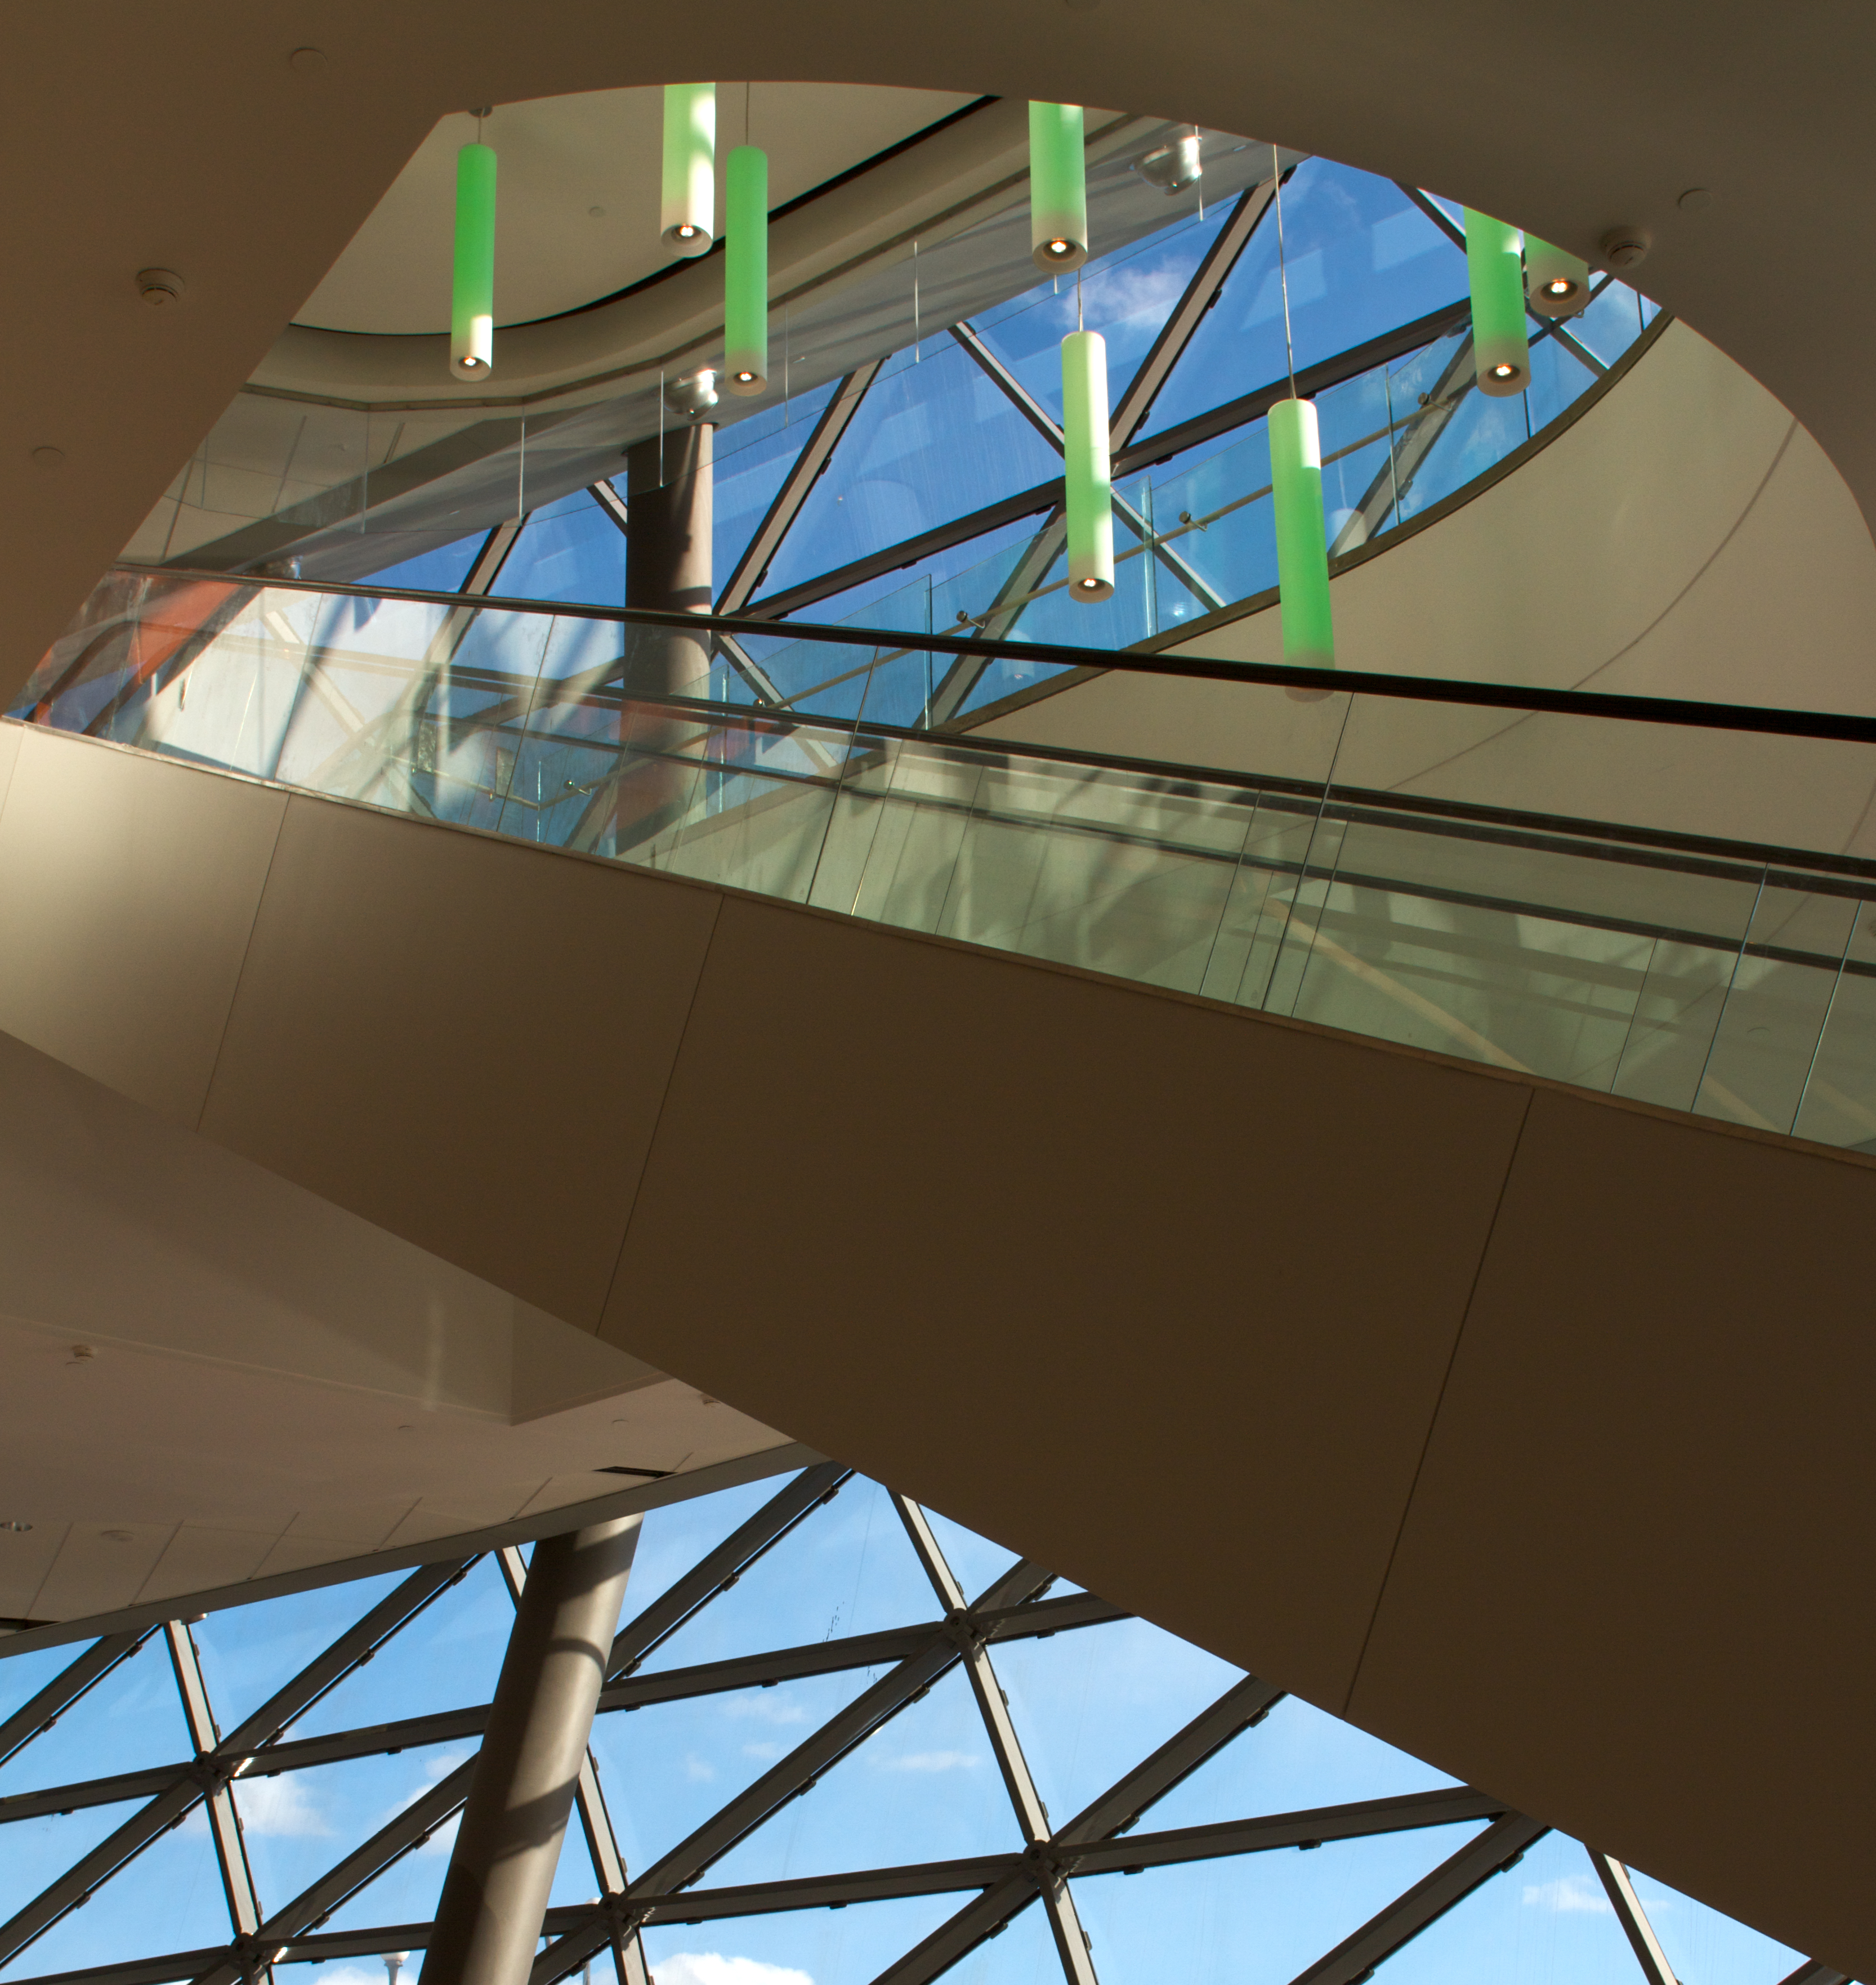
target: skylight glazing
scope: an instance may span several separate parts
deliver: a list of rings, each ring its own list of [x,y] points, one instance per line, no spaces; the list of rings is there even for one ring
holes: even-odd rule
[[[832,1463],[798,1478],[723,1491],[650,1513],[590,1747],[594,1775],[567,1830],[534,1980],[617,1976],[623,1985],[1152,1985],[1170,1973],[1206,1985],[1352,1985],[1382,1964],[1390,1983],[1474,1977],[1565,1985],[1834,1985],[1836,1975],[1300,1702]],[[116,1985],[271,1977],[282,1985],[375,1985],[391,1953],[416,1977],[526,1561],[511,1549],[131,1631],[97,1643],[0,1659],[0,1977]],[[190,1674],[200,1676],[199,1743],[184,1714]],[[642,1626],[654,1602],[671,1631]]]

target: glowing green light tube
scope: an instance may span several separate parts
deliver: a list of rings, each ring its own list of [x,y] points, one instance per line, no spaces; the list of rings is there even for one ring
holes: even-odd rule
[[[1064,497],[1071,597],[1091,604],[1109,599],[1115,591],[1108,378],[1104,340],[1099,334],[1083,331],[1066,335],[1061,343],[1064,416]]]
[[[707,252],[714,237],[714,170],[717,86],[708,83],[666,85],[664,91],[661,213],[661,223],[663,241],[680,255],[694,256]]]
[[[1312,401],[1292,398],[1275,402],[1267,415],[1284,661],[1289,663],[1328,668],[1334,666],[1334,646],[1322,492],[1320,443],[1316,408]]]
[[[1524,239],[1526,292],[1530,309],[1540,316],[1555,319],[1580,314],[1589,301],[1589,271],[1585,261],[1527,233]]]
[[[1087,260],[1088,243],[1086,196],[1084,116],[1081,106],[1034,102],[1030,103],[1030,149],[1033,260],[1047,272],[1075,268]]]
[[[764,150],[746,145],[732,149],[727,161],[725,194],[725,383],[731,392],[747,396],[764,393],[768,382],[768,160]]]
[[[476,141],[464,146],[459,151],[452,310],[451,371],[459,379],[484,378],[492,371],[496,196],[496,155],[493,148]]]
[[[1476,377],[1479,390],[1488,395],[1503,398],[1523,392],[1530,381],[1530,364],[1521,260],[1522,238],[1520,230],[1468,208],[1464,210]]]

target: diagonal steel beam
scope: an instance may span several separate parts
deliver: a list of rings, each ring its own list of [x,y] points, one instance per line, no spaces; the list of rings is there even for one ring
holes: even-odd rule
[[[237,1939],[250,1936],[258,1929],[261,1915],[237,1808],[227,1778],[217,1773],[204,1792],[213,1846],[224,1887],[233,1933]],[[163,1628],[198,1765],[210,1762],[220,1742],[197,1651],[187,1622],[171,1620]]]
[[[825,1462],[806,1469],[621,1630],[614,1640],[607,1670],[607,1681],[630,1673],[645,1657],[721,1591],[729,1589],[745,1570],[839,1489],[852,1471],[838,1463]]]
[[[714,610],[721,616],[741,612],[753,595],[817,480],[859,408],[862,400],[886,361],[879,359],[865,363],[842,380],[789,471],[768,510],[726,581]]]
[[[1413,481],[1468,393],[1473,389],[1473,344],[1468,330],[1427,394],[1424,407],[1397,448],[1390,435],[1388,460],[1379,471],[1330,548],[1331,558],[1339,556],[1371,538],[1412,486]]]
[[[1044,582],[1066,543],[1066,512],[1058,503],[1031,538],[977,625],[980,631],[992,639],[1004,639],[1027,603],[1030,596]],[[956,656],[933,692],[926,727],[936,731],[950,723],[961,709],[992,662],[989,656]]]
[[[946,1614],[946,1628],[955,1641],[1024,1843],[1025,1859],[1044,1902],[1067,1985],[1100,1985],[1092,1961],[1091,1942],[1081,1922],[1065,1869],[1043,1855],[1050,1836],[1050,1817],[1024,1754],[1004,1691],[998,1681],[980,1631],[964,1607],[963,1591],[922,1509],[903,1496],[893,1494],[893,1500],[914,1549]]]
[[[1147,418],[1158,395],[1221,291],[1273,200],[1276,182],[1273,179],[1247,190],[1239,199],[1223,229],[1214,240],[1122,396],[1112,418],[1110,445],[1115,453],[1131,442]]]
[[[60,1715],[140,1647],[153,1628],[105,1636],[52,1679],[18,1710],[0,1723],[0,1765],[4,1765],[35,1737],[53,1726]]]
[[[166,1787],[0,1927],[0,1967],[5,1964],[66,1915],[89,1901],[93,1891],[209,1794],[222,1787],[291,1718],[302,1712],[466,1570],[469,1561],[422,1568],[402,1583],[204,1757],[176,1768]]]
[[[258,1965],[273,1963],[297,1935],[316,1926],[396,1860],[427,1839],[466,1799],[476,1761],[472,1756],[438,1782],[344,1859],[264,1923],[254,1937],[240,1940],[194,1976],[193,1985],[237,1985]]]
[[[1780,1982],[1780,1985],[1851,1985],[1848,1977],[1816,1960],[1808,1960]]]
[[[1506,1814],[1333,1950],[1299,1975],[1292,1985],[1353,1985],[1492,1876],[1512,1865],[1549,1829],[1519,1814]]]
[[[1592,1866],[1649,1985],[1679,1985],[1675,1975],[1639,1899],[1626,1866],[1612,1857],[1593,1849],[1588,1849]]]

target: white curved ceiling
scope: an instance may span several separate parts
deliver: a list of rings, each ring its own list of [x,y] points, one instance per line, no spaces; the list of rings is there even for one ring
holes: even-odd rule
[[[654,274],[673,259],[659,235],[662,89],[603,90],[498,106],[483,125],[483,137],[499,154],[496,317],[501,324],[526,323],[577,308]],[[449,329],[456,156],[477,128],[466,111],[442,118],[294,320],[314,328],[380,334],[433,334]],[[718,216],[725,160],[748,134],[769,153],[771,207],[778,207],[927,127],[974,99],[951,92],[834,84],[735,82],[718,85]]]

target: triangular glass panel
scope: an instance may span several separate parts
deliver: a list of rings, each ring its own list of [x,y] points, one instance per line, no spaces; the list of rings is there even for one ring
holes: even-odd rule
[[[199,1805],[180,1826],[164,1832],[75,1909],[20,1954],[1,1976],[22,1977],[100,1966],[152,1954],[224,1946],[234,1936],[224,1891],[205,1813]],[[125,1809],[112,1809],[116,1824],[129,1815]],[[68,1867],[79,1857],[73,1852],[65,1859]],[[96,1824],[96,1813],[82,1816]]]
[[[84,1658],[95,1643],[83,1641],[35,1650],[0,1660],[0,1722],[11,1717],[55,1678]]]
[[[1479,1829],[1467,1826],[1422,1829],[1326,1843],[1316,1850],[1280,1849],[1074,1881],[1072,1890],[1102,1985],[1154,1985],[1170,1975],[1186,1985],[1286,1985],[1463,1846]]]
[[[980,1536],[927,1506],[923,1512],[947,1563],[967,1598],[974,1602],[1018,1561],[1018,1554]]]
[[[187,1764],[195,1755],[163,1635],[157,1632],[66,1711],[51,1729],[43,1731],[0,1769],[0,1795],[71,1783],[168,1763]]]
[[[265,1909],[277,1911],[475,1754],[476,1745],[465,1741],[346,1760],[270,1777],[247,1776],[236,1780],[234,1788],[254,1882]],[[456,1825],[447,1819],[419,1847],[396,1860],[334,1919],[334,1924],[419,1922],[432,1914]]]
[[[210,1613],[191,1627],[217,1722],[224,1735],[233,1731],[401,1583],[405,1574],[394,1574],[330,1586],[259,1603]]]
[[[1630,1878],[1643,1910],[1676,1977],[1706,1985],[1777,1985],[1804,1962],[1804,1953],[1783,1945],[1724,1914],[1631,1869]]]
[[[644,1951],[657,1985],[869,1985],[901,1954],[916,1946],[969,1897],[946,1895],[698,1923],[656,1925],[641,1933]]]
[[[899,1866],[1021,1851],[1024,1842],[968,1679],[959,1666],[934,1682],[927,1696],[908,1705],[824,1776],[807,1796],[792,1802],[710,1871],[712,1886],[767,1882],[810,1871],[838,1872],[879,1866]]]
[[[1285,1697],[1272,1708],[1262,1722],[1239,1735],[1151,1809],[1141,1825],[1157,1831],[1276,1812],[1295,1812],[1450,1787],[1457,1782],[1436,1769],[1293,1697]]]
[[[1639,1985],[1643,1974],[1582,1848],[1564,1836],[1551,1834],[1538,1842],[1514,1867],[1490,1879],[1390,1958],[1378,1977],[1387,1985]]]
[[[492,591],[511,598],[622,607],[625,600],[626,538],[589,490],[581,489],[533,512],[496,574]]]
[[[1471,389],[1466,392],[1417,466],[1410,488],[1400,491],[1397,512],[1402,519],[1414,516],[1491,468],[1530,437],[1526,395],[1493,398]]]
[[[78,1809],[69,1813],[9,1822],[0,1833],[0,1923],[8,1922],[136,1812],[143,1802],[136,1801]],[[22,1974],[55,1967],[35,1961],[43,1946],[36,1943],[15,1963]]]
[[[1537,338],[1531,345],[1531,381],[1526,393],[1529,422],[1534,433],[1540,433],[1595,384],[1595,374],[1555,336]]]
[[[355,583],[381,586],[388,589],[420,590],[455,593],[460,590],[487,536],[487,532],[479,531],[450,544],[418,553],[369,573]]]
[[[646,1673],[720,1660],[735,1654],[837,1639],[935,1617],[938,1604],[888,1494],[879,1485],[857,1477],[850,1479],[832,1503],[818,1509],[657,1648],[644,1665]]]
[[[877,1673],[862,1669],[791,1681],[778,1684],[602,1713],[595,1720],[590,1747],[600,1765],[614,1829],[628,1867],[640,1874],[762,1775],[871,1684]]]
[[[1214,206],[1202,219],[1188,213],[1166,227],[1086,264],[1077,277],[1051,277],[1021,295],[971,320],[970,327],[1058,423],[1063,415],[1060,341],[1078,326],[1101,333],[1106,342],[1111,415],[1190,282],[1192,275],[1233,210],[1229,203]]]
[[[1582,314],[1565,322],[1570,334],[1607,365],[1613,365],[1637,339],[1653,314],[1645,299],[1628,285],[1612,280],[1599,290]]]
[[[1059,1985],[1063,1975],[1047,1911],[1034,1899],[944,1976],[948,1985]]]
[[[1030,1767],[1056,1827],[1066,1823],[1239,1681],[1239,1670],[1141,1620],[1128,1620],[1035,1639],[994,1642],[991,1654]]]
[[[326,1734],[487,1701],[491,1697],[514,1619],[514,1607],[494,1557],[479,1560],[459,1584],[449,1587],[365,1663],[345,1678],[291,1728],[294,1738]]]
[[[1299,371],[1446,306],[1463,303],[1468,292],[1464,254],[1393,182],[1319,158],[1299,166],[1283,192],[1293,365]],[[1286,369],[1283,290],[1274,214],[1266,214],[1155,401],[1142,432],[1154,435],[1284,377]]]
[[[1060,478],[1061,457],[961,348],[949,338],[931,342],[919,361],[906,351],[896,355],[877,376],[772,566],[764,594],[770,596],[977,511],[1002,498]]]
[[[664,1595],[677,1580],[785,1488],[788,1478],[772,1477],[675,1503],[648,1513],[643,1523],[627,1587],[622,1618],[628,1622]]]
[[[714,441],[712,483],[714,579],[719,594],[759,527],[840,382],[835,381],[719,429]],[[614,482],[624,495],[623,477]]]

